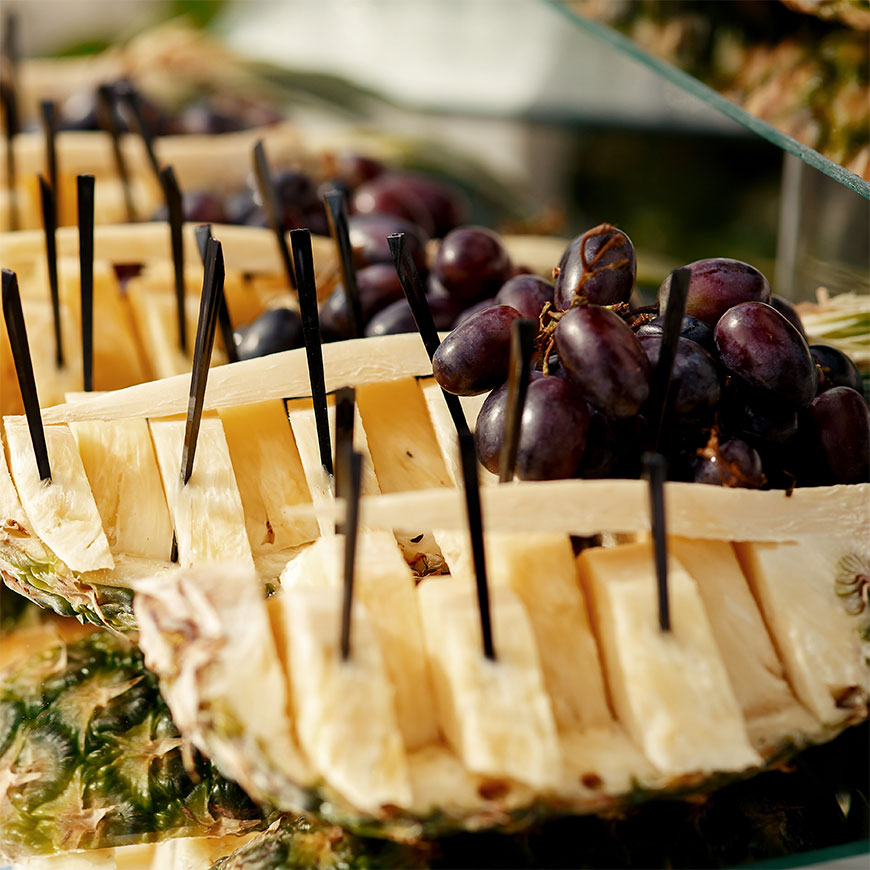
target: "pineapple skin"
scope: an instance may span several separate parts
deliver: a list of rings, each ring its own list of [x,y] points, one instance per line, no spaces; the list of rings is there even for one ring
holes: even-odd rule
[[[144,668],[142,656],[135,647],[115,635],[97,632],[67,644],[53,638],[38,652],[13,664],[0,684],[0,856],[12,860],[79,849],[99,849],[159,840],[172,836],[219,835],[245,832],[263,826],[262,814],[238,786],[220,776],[209,762],[195,755],[191,771],[184,769],[182,740],[158,691],[156,678]]]

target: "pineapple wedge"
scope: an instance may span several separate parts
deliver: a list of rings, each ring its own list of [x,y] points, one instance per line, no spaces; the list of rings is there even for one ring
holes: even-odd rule
[[[365,607],[375,632],[395,694],[397,720],[407,750],[411,751],[435,741],[438,735],[437,723],[431,701],[431,690],[413,576],[393,536],[387,532],[363,531],[358,538],[354,586],[355,599]],[[344,536],[334,535],[319,539],[314,545],[286,565],[280,577],[282,590],[311,586],[335,589],[335,599],[339,600],[343,574]]]
[[[838,726],[866,712],[869,685],[867,641],[870,637],[865,604],[870,562],[866,536],[849,541],[832,536],[773,546],[762,543],[740,543],[736,545],[738,555],[783,661],[786,674],[798,699],[826,726]]]
[[[762,765],[762,760],[750,743],[744,721],[694,581],[673,556],[669,559],[668,576],[672,631],[665,633],[658,626],[655,578],[652,545],[646,542],[609,548],[585,549],[578,558],[582,577],[591,602],[602,650],[611,696],[617,716],[652,764],[665,775],[676,777],[725,771],[741,771]]]
[[[546,691],[531,627],[520,602],[508,587],[492,589],[491,608],[496,659],[492,662],[483,655],[479,614],[470,575],[451,580],[430,577],[419,585],[420,607],[440,724],[449,744],[470,771],[494,778],[508,778],[541,789],[553,788],[559,781],[561,760],[553,712]]]
[[[176,536],[179,564],[186,565],[215,560],[244,561],[253,568],[253,557],[245,530],[245,516],[221,422],[215,416],[202,416],[193,472],[187,484],[182,484],[180,468],[186,420],[150,420],[150,428]]]

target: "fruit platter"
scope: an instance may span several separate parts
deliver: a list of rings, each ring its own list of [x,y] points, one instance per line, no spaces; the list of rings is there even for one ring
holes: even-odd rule
[[[150,168],[146,137],[127,141],[143,151],[126,180],[164,197],[167,215],[96,214],[94,189],[126,185],[119,175],[82,184],[91,164],[74,167],[77,209],[68,223],[31,202],[0,240],[3,324],[0,330],[0,858],[16,869],[261,870],[304,867],[722,867],[859,844],[868,838],[867,730],[870,665],[870,415],[865,392],[866,359],[814,336],[837,299],[798,310],[751,264],[713,253],[667,273],[650,299],[638,292],[642,256],[623,227],[606,220],[559,235],[519,234],[470,222],[467,194],[446,180],[391,167],[385,154],[315,155],[292,130],[293,169],[277,169],[279,146],[256,128],[233,144],[256,176],[248,222],[177,208]],[[191,167],[222,166],[229,133],[204,133],[186,143]]]

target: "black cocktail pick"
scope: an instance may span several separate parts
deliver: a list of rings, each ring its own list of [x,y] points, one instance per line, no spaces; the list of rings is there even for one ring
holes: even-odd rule
[[[107,84],[100,84],[97,89],[97,114],[100,127],[110,136],[112,147],[113,157],[118,175],[121,181],[128,221],[132,222],[136,220],[136,215],[129,172],[121,147],[120,130],[117,117],[115,93],[113,87]]]
[[[666,460],[661,454],[648,452],[643,455],[643,475],[649,485],[649,502],[654,546],[657,587],[659,623],[661,631],[668,632],[671,628],[668,590],[666,524],[664,500],[664,487],[667,471]]]
[[[534,349],[534,340],[537,330],[537,324],[529,319],[521,318],[514,321],[511,327],[511,344],[505,413],[504,433],[499,461],[499,478],[501,483],[511,481],[514,475],[519,445],[521,422],[529,380],[529,370]]]
[[[7,7],[3,16],[3,38],[0,47],[0,95],[5,123],[6,153],[6,177],[9,196],[9,225],[12,230],[16,230],[20,227],[16,186],[16,164],[13,144],[15,136],[21,131],[18,98],[18,19],[14,11]]]
[[[473,435],[469,430],[458,435],[469,529],[470,534],[478,604],[480,617],[484,656],[494,661],[496,657],[493,641],[489,594],[487,577],[478,473],[478,464]]]
[[[347,470],[342,468],[340,460],[342,453],[352,449],[353,445],[355,417],[355,389],[349,385],[338,389],[335,394],[335,436],[334,459],[334,488],[337,497],[347,484],[341,479],[343,472]],[[335,526],[335,533],[340,535],[343,531],[343,525],[337,522]]]
[[[56,197],[53,189],[40,174],[39,179],[42,216],[46,253],[46,261],[51,299],[55,342],[55,359],[58,369],[64,365],[60,308],[56,242],[57,216]]]
[[[156,155],[154,134],[145,118],[142,106],[142,97],[131,82],[120,82],[115,87],[115,93],[129,110],[133,117],[137,131],[143,141],[146,151],[149,163],[158,182],[162,184],[160,176],[161,168],[160,163]]]
[[[342,190],[334,189],[325,192],[323,196],[326,206],[326,211],[332,236],[337,245],[342,274],[344,291],[347,299],[353,337],[363,337],[363,317],[351,242],[349,234],[346,195]]]
[[[77,176],[77,201],[79,245],[80,282],[81,304],[81,327],[84,391],[89,392],[93,390],[93,299],[94,223],[94,199],[95,181],[93,175],[81,174]]]
[[[232,324],[226,301],[226,296],[222,285],[218,310],[218,324],[229,363],[237,362],[239,358]],[[197,245],[203,265],[205,265],[207,251],[208,239],[212,237],[210,225],[204,224],[196,227],[194,231]]]
[[[333,473],[323,360],[319,324],[318,306],[310,232],[306,229],[294,229],[290,233],[300,310],[303,326],[303,334],[306,350],[314,413],[322,465],[329,475]]]
[[[431,360],[441,342],[425,294],[425,290],[406,242],[404,233],[395,233],[387,236],[388,243],[397,273],[428,355]],[[470,431],[458,397],[442,390],[448,408],[458,433],[461,434]]]
[[[159,175],[167,207],[173,266],[180,349],[186,355],[188,347],[186,325],[183,235],[183,204],[182,195],[172,167],[168,166],[160,170]]]
[[[49,100],[44,100],[39,103],[45,137],[46,169],[49,183],[53,192],[56,210],[55,214],[59,216],[60,198],[58,175],[57,142],[57,118],[55,102]]]
[[[286,227],[283,220],[282,211],[277,193],[274,184],[262,140],[258,140],[253,149],[254,169],[257,184],[263,207],[269,224],[275,235],[284,269],[291,289],[296,289],[298,281],[294,269],[293,261],[286,240]]]
[[[362,455],[353,449],[351,444],[344,444],[341,450],[337,452],[337,467],[340,471],[337,481],[344,481],[336,495],[344,499],[345,505],[345,519],[343,524],[344,542],[342,612],[340,642],[341,658],[346,661],[350,657],[351,625],[355,565],[359,522],[359,507],[361,483]]]
[[[224,263],[221,243],[210,237],[207,244],[202,291],[193,358],[192,373],[181,463],[181,480],[186,486],[192,473],[196,448],[203,410],[204,400],[216,329],[218,304],[224,279]]]
[[[29,346],[23,315],[16,272],[3,268],[2,273],[2,308],[29,430],[39,476],[42,481],[51,483],[51,471]]]

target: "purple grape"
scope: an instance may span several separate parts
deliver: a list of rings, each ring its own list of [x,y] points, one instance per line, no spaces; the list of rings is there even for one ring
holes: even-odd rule
[[[693,341],[700,345],[709,352],[715,352],[715,346],[713,338],[713,330],[711,326],[690,315],[685,315],[682,319],[680,336]],[[636,335],[640,338],[647,336],[663,336],[665,317],[660,316],[639,326],[636,331]]]
[[[545,302],[553,302],[554,285],[540,277],[530,274],[521,274],[508,279],[499,290],[495,297],[497,304],[509,305],[519,310],[522,316],[537,322]]]
[[[589,419],[589,409],[577,387],[567,380],[532,373],[522,414],[515,472],[521,480],[546,480],[572,477],[577,469],[585,448]],[[481,409],[474,434],[479,455],[484,466],[494,473],[498,473],[503,439],[507,384],[490,393]]]
[[[725,390],[719,412],[719,424],[723,433],[746,440],[758,447],[762,445],[782,445],[789,441],[798,430],[799,420],[798,409],[779,400],[772,394],[764,395],[753,391],[738,383],[731,382]]]
[[[285,308],[268,309],[250,324],[237,330],[235,338],[237,346],[238,358],[244,360],[304,346],[302,323],[301,317],[298,312]]]
[[[398,173],[387,171],[360,185],[352,194],[349,205],[351,213],[357,215],[392,215],[411,222],[420,227],[430,236],[434,234],[436,227],[424,198],[403,181]]]
[[[347,184],[350,189],[355,189],[364,183],[373,179],[385,171],[385,167],[382,162],[372,157],[355,152],[343,152],[337,156],[335,169],[338,176]]]
[[[771,297],[770,287],[764,275],[749,264],[736,260],[724,258],[714,258],[696,261],[685,266],[691,271],[685,313],[713,326],[727,310],[743,302],[769,302]],[[669,293],[671,276],[669,275],[661,285],[658,292],[659,311],[665,312]]]
[[[862,379],[859,371],[852,360],[845,354],[837,349],[827,345],[810,345],[809,349],[814,361],[821,371],[819,379],[818,391],[821,392],[837,386],[849,387],[861,393],[863,389]]]
[[[697,343],[681,337],[678,342],[672,373],[667,410],[682,422],[702,418],[712,413],[719,404],[721,390],[715,362],[712,356]],[[649,360],[652,371],[658,361],[662,338],[654,336],[640,336],[639,340]]]
[[[427,268],[426,247],[428,236],[420,227],[398,217],[390,215],[351,215],[348,219],[348,229],[356,267],[360,268],[376,263],[393,263],[387,237],[395,233],[404,233],[407,246],[419,272],[425,273]]]
[[[375,314],[368,323],[365,329],[365,336],[369,337],[390,334],[418,332],[410,306],[404,296],[385,307]],[[435,298],[427,298],[437,331],[443,331],[450,330],[460,310],[455,301],[447,297]]]
[[[217,195],[200,191],[184,192],[182,198],[182,206],[183,220],[192,223],[228,223],[227,217],[223,202]],[[157,208],[152,216],[152,220],[159,221],[164,221],[168,219],[168,209],[164,202]]]
[[[807,337],[800,316],[793,304],[783,297],[772,293],[770,301],[771,306],[781,313],[800,333],[805,340]]]
[[[647,441],[647,422],[641,415],[619,419],[609,417],[590,406],[590,417],[585,449],[576,476],[588,479],[614,477],[635,478],[639,475],[641,454]]]
[[[870,409],[861,394],[849,387],[836,386],[820,394],[810,403],[802,429],[806,426],[808,435],[821,465],[830,471],[834,482],[849,484],[870,481]]]
[[[694,482],[723,486],[747,488],[758,488],[764,485],[765,479],[760,454],[745,441],[736,438],[718,443],[708,448],[710,456],[698,455],[694,463]]]
[[[631,294],[636,275],[636,260],[632,243],[627,235],[610,224],[604,223],[574,238],[565,250],[560,261],[554,289],[554,302],[559,311],[567,309],[578,293],[594,305],[611,305],[620,302],[627,302]]]
[[[206,99],[198,99],[183,108],[173,123],[173,129],[175,133],[193,135],[212,135],[243,130],[245,125],[239,117]]]
[[[372,317],[391,303],[406,298],[394,266],[386,264],[373,264],[357,271],[356,276],[364,329]],[[344,286],[339,284],[320,307],[320,327],[336,338],[350,338],[353,333],[351,315]]]
[[[816,393],[817,380],[815,364],[805,341],[796,328],[771,306],[761,302],[744,302],[730,308],[719,320],[714,331],[714,338],[721,362],[729,372],[754,389],[775,396],[778,400],[798,408],[806,407]]]
[[[470,211],[470,205],[465,195],[456,186],[418,172],[398,171],[391,173],[401,187],[411,192],[425,207],[433,226],[432,235],[441,238],[451,230],[467,222]]]
[[[432,266],[434,276],[448,294],[463,304],[467,305],[496,294],[509,275],[511,267],[510,258],[501,238],[493,231],[483,227],[473,226],[463,226],[453,230],[446,235],[438,247]]]
[[[650,367],[645,353],[634,333],[619,316],[607,308],[591,305],[571,309],[562,316],[555,331],[555,346],[566,372],[580,387],[590,405],[613,417],[626,417],[636,415],[649,396],[648,382]]]
[[[509,306],[501,305],[483,310],[469,318],[450,332],[437,349],[432,360],[435,379],[445,391],[459,395],[477,395],[494,388],[507,379],[510,354],[512,321],[520,318],[519,312]]]
[[[488,298],[471,306],[460,312],[453,324],[452,328],[456,327],[473,315],[488,308],[492,307],[498,304],[493,298]]]

